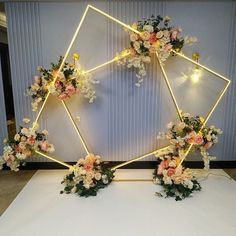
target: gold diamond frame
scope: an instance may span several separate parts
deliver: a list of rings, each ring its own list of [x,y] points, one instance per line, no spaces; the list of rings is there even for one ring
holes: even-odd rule
[[[135,33],[140,34],[140,32],[134,29],[130,26],[113,17],[102,11],[90,5],[87,5],[86,9],[71,41],[59,68],[53,80],[52,85],[54,85],[56,81],[57,77],[57,73],[61,71],[75,40],[78,34],[87,14],[89,9],[93,10],[97,12],[111,20],[119,24],[127,29],[132,31]],[[223,80],[227,82],[226,86],[225,86],[213,107],[209,112],[202,125],[201,130],[202,130],[211,116],[227,89],[230,83],[230,80],[199,63],[187,57],[183,54],[179,52],[172,50],[173,53],[194,64],[213,74]],[[120,164],[112,168],[113,171],[123,166],[127,165],[131,163],[145,158],[152,155],[157,155],[155,156],[161,155],[170,151],[169,146],[164,146],[166,147],[159,148],[153,151]],[[170,94],[176,110],[178,115],[179,119],[182,120],[181,111],[179,107],[170,84],[164,68],[156,52],[156,57],[160,66],[162,74],[167,85],[168,90]],[[62,104],[84,148],[87,154],[91,153],[87,146],[85,141],[79,129],[76,124],[68,107],[62,99]],[[94,71],[110,64],[129,55],[129,53],[125,53],[112,59],[111,60],[99,65],[84,72],[85,73],[90,73]],[[66,163],[65,162],[50,156],[40,151],[36,151],[36,153],[53,161],[65,166],[70,169],[73,169],[73,166]],[[44,109],[50,94],[49,90],[45,99],[33,124],[34,129],[36,127]],[[189,153],[193,145],[192,143],[183,156],[180,165]]]

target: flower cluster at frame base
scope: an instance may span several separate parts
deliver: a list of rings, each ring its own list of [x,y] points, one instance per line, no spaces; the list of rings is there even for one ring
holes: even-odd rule
[[[95,92],[92,85],[98,83],[98,81],[93,80],[90,74],[83,72],[78,66],[70,64],[66,62],[63,66],[60,72],[58,72],[63,59],[61,56],[57,64],[51,63],[52,68],[48,70],[42,67],[38,67],[39,75],[35,75],[35,81],[28,89],[28,95],[32,97],[33,101],[31,104],[32,106],[32,110],[35,111],[38,109],[38,105],[45,100],[48,92],[52,94],[57,96],[60,100],[64,100],[69,98],[76,94],[81,94],[90,101],[88,103],[92,103],[96,97]]]
[[[204,163],[204,168],[209,170],[209,162],[215,158],[208,153],[209,149],[218,142],[218,135],[222,133],[222,131],[214,126],[207,127],[203,127],[204,121],[203,117],[197,116],[193,116],[188,113],[181,113],[182,121],[177,123],[170,122],[167,126],[168,130],[166,133],[160,133],[159,138],[165,138],[169,141],[171,150],[168,154],[166,153],[161,156],[157,156],[161,161],[154,173],[153,179],[154,183],[159,184],[163,186],[163,191],[157,194],[158,196],[169,197],[175,197],[176,200],[181,200],[191,195],[195,191],[201,190],[200,185],[197,180],[193,175],[191,169],[186,169],[180,164],[182,159],[190,146],[193,145],[191,152],[198,151],[202,155]]]
[[[101,157],[93,154],[88,154],[85,158],[81,158],[77,163],[77,164],[73,166],[73,170],[71,170],[71,173],[65,176],[62,182],[65,186],[63,191],[60,193],[75,193],[82,197],[96,196],[99,189],[104,188],[109,185],[114,177],[114,171],[106,167],[101,159]]]
[[[53,144],[50,144],[47,139],[48,133],[47,129],[42,131],[43,132],[39,132],[37,126],[36,128],[28,127],[20,127],[20,128],[19,132],[15,134],[14,138],[7,140],[5,140],[4,144],[3,154],[0,158],[0,169],[2,169],[4,164],[6,164],[10,169],[14,171],[18,171],[21,164],[21,163],[25,163],[26,160],[35,154],[35,151],[41,151],[45,153],[51,153],[55,151]],[[27,124],[29,121],[28,119]]]
[[[126,64],[128,68],[134,68],[138,70],[136,75],[138,79],[136,85],[139,86],[143,80],[143,77],[146,76],[146,71],[145,64],[151,62],[151,56],[157,54],[160,61],[162,64],[171,54],[171,50],[180,51],[185,43],[192,44],[198,40],[194,37],[185,37],[185,40],[180,36],[181,28],[170,26],[170,18],[166,16],[164,18],[159,15],[158,16],[143,20],[133,24],[132,28],[140,32],[139,34],[131,30],[127,30],[130,36],[130,47],[124,51],[129,51],[129,56],[119,60],[119,64]]]
[[[166,155],[160,159],[162,159],[162,160],[158,167],[154,172],[153,180],[154,184],[158,184],[162,186],[163,188],[164,189],[160,192],[155,193],[159,196],[164,197],[174,197],[176,201],[181,200],[185,198],[190,196],[194,191],[200,191],[201,187],[199,183],[195,177],[194,177],[192,172],[190,169],[186,169],[181,165],[179,165],[181,158],[170,155]]]

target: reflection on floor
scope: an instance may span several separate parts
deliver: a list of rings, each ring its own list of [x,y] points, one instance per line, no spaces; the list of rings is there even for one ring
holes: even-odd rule
[[[19,172],[4,171],[0,171],[0,215],[4,212],[11,203],[14,200],[21,190],[27,183],[36,171],[34,170],[23,170]],[[235,181],[236,179],[236,169],[225,169],[225,172],[231,176]]]

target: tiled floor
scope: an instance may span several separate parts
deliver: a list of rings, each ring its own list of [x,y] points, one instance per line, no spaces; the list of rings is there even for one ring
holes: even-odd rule
[[[34,170],[23,170],[19,172],[4,171],[0,171],[0,215],[4,212],[11,203],[19,193],[21,190],[27,183],[36,171]],[[228,173],[235,181],[236,179],[236,169],[225,169],[226,173]]]

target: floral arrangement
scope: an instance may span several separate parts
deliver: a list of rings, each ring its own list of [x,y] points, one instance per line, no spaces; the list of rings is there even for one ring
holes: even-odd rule
[[[85,157],[79,160],[76,165],[74,165],[71,173],[65,176],[62,182],[65,186],[64,190],[60,193],[76,193],[80,196],[88,197],[91,196],[96,196],[99,189],[106,187],[110,184],[114,176],[114,171],[106,167],[105,167],[104,163],[98,155],[90,154]]]
[[[175,197],[175,200],[178,201],[190,196],[194,191],[200,191],[201,187],[199,183],[195,177],[190,169],[186,169],[181,165],[179,165],[181,160],[181,158],[170,154],[171,155],[166,155],[162,157],[161,156],[161,161],[156,170],[154,171],[153,180],[154,183],[163,186],[163,190],[160,192],[156,192],[157,196],[168,198],[166,197]]]
[[[155,17],[148,18],[133,24],[132,28],[139,31],[140,35],[130,30],[127,30],[129,34],[130,38],[130,46],[127,50],[129,51],[129,56],[122,59],[119,63],[122,64],[126,64],[128,68],[132,67],[137,69],[138,71],[136,75],[138,79],[136,85],[139,86],[143,80],[143,78],[146,74],[145,63],[149,63],[151,60],[151,55],[157,53],[159,58],[162,63],[171,55],[171,50],[180,51],[184,45],[185,42],[191,44],[198,40],[194,37],[187,37],[184,39],[180,37],[180,33],[182,32],[181,28],[175,27],[169,25],[171,19],[167,16],[163,18],[159,15]]]
[[[25,127],[20,127],[20,129],[18,133],[16,133],[13,139],[5,140],[4,143],[5,145],[3,150],[3,154],[0,158],[0,169],[2,169],[4,164],[6,164],[11,170],[18,171],[21,163],[24,163],[25,160],[33,155],[35,150],[38,150],[47,153],[51,153],[55,151],[53,144],[50,144],[47,139],[48,133],[45,129],[41,132],[37,131],[37,128]]]
[[[31,104],[32,106],[32,110],[35,111],[38,109],[38,104],[44,101],[48,91],[53,94],[57,96],[59,99],[64,100],[71,97],[72,95],[80,93],[84,95],[84,97],[88,99],[91,104],[96,97],[95,92],[91,85],[99,82],[92,79],[89,73],[83,73],[76,65],[72,65],[66,62],[63,66],[62,70],[58,73],[59,68],[63,59],[61,56],[57,64],[51,63],[52,68],[48,70],[42,67],[38,67],[38,71],[39,75],[36,75],[34,79],[35,79],[34,83],[29,87],[27,91],[28,95],[32,97],[33,101]],[[52,83],[56,75],[57,77],[54,84]]]
[[[209,155],[208,150],[218,142],[218,135],[223,133],[220,129],[213,126],[201,128],[203,124],[204,119],[199,116],[192,116],[188,113],[181,113],[182,121],[176,124],[171,122],[167,125],[168,131],[165,133],[160,133],[159,138],[166,138],[170,143],[172,147],[174,155],[182,156],[184,152],[188,149],[188,147],[192,144],[194,145],[192,149],[194,151],[198,151],[202,154],[205,166],[205,168],[209,168],[209,161],[216,158]]]

